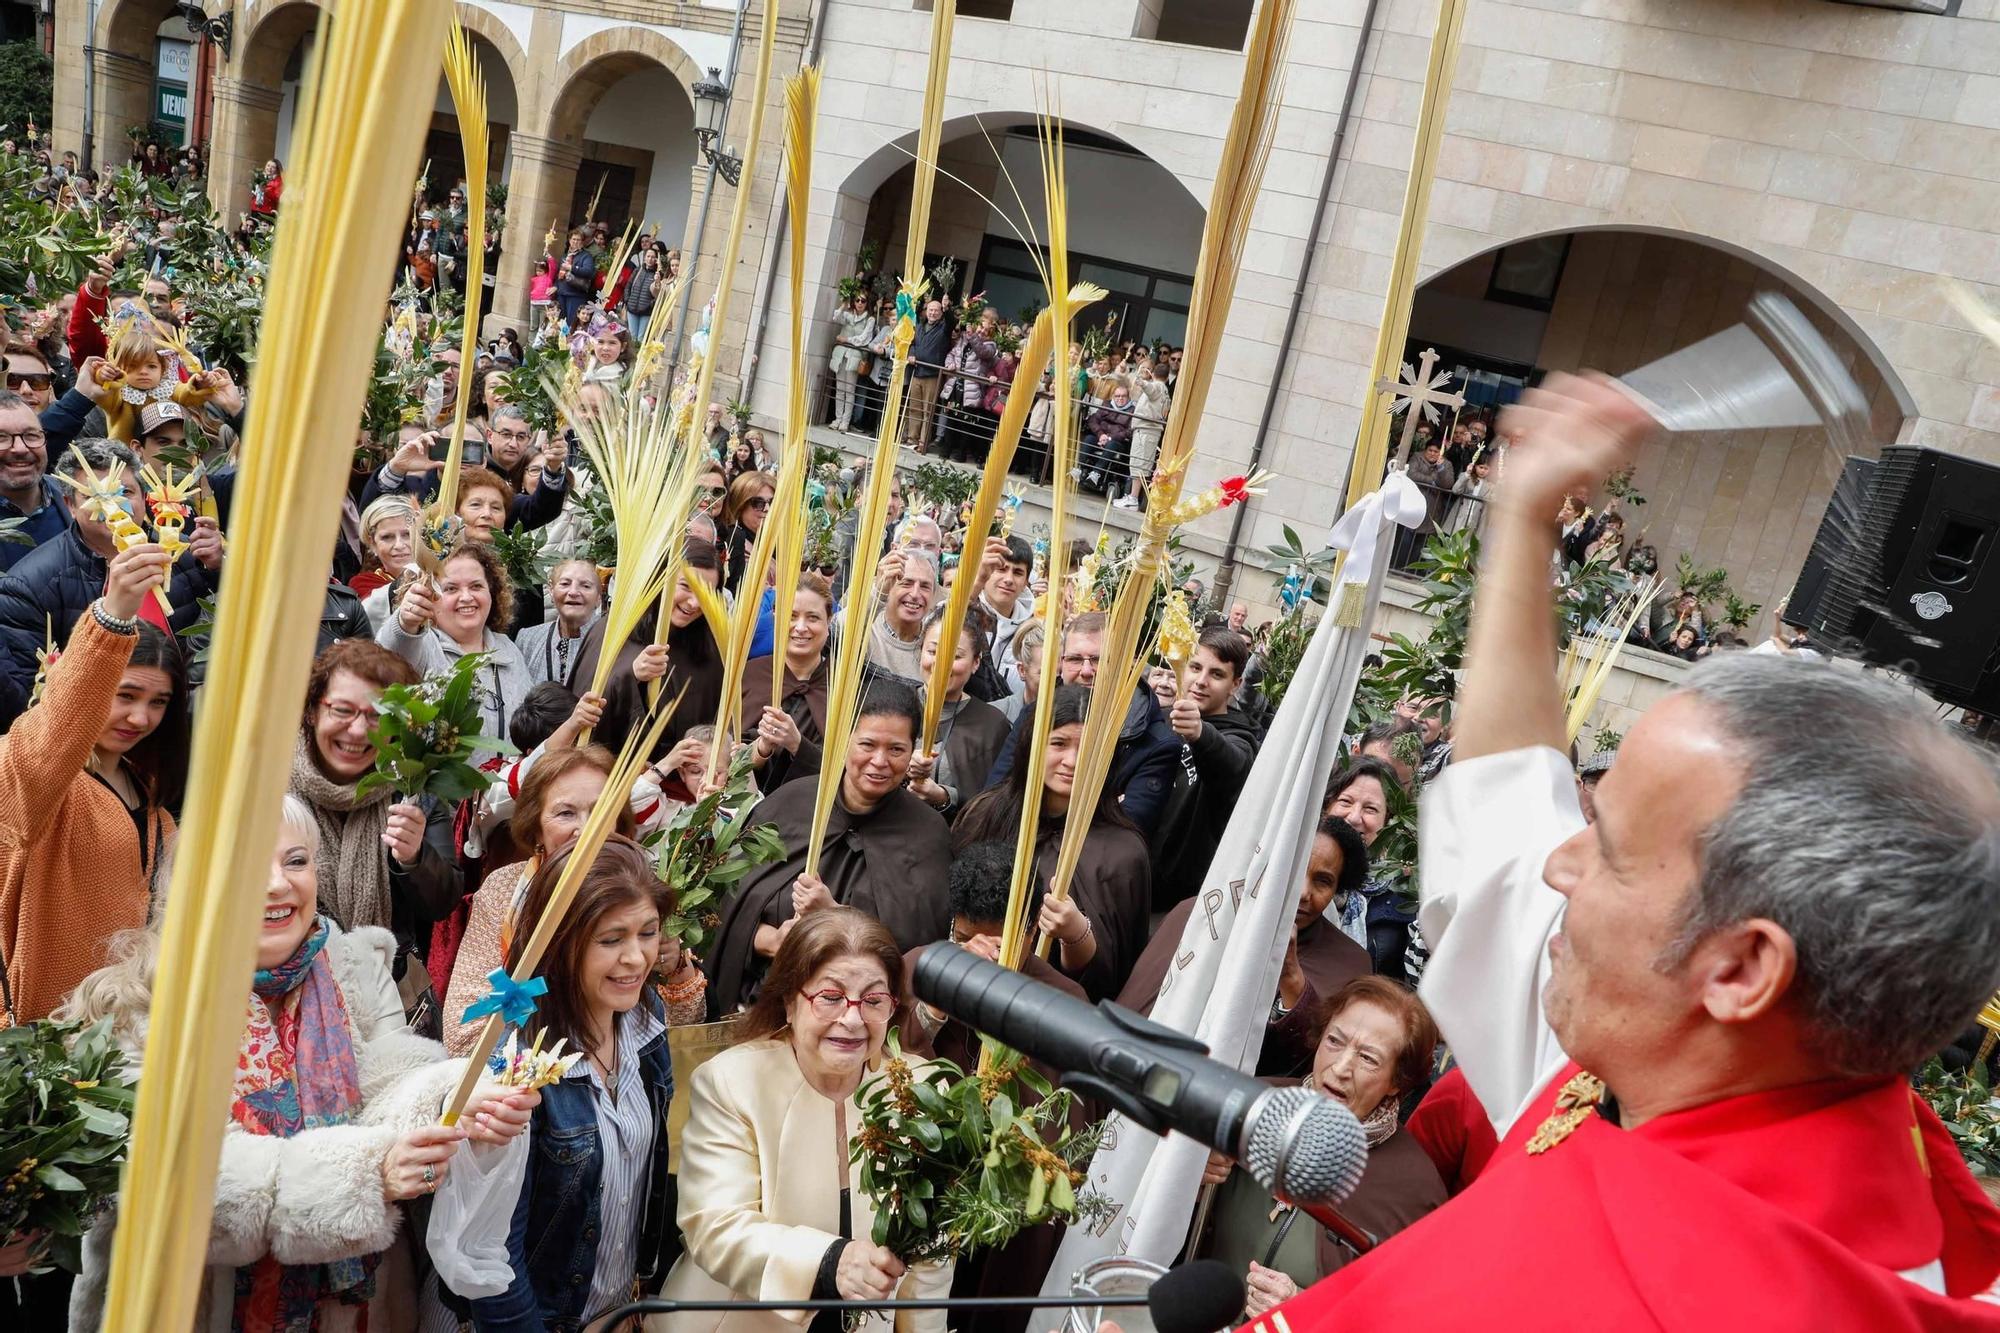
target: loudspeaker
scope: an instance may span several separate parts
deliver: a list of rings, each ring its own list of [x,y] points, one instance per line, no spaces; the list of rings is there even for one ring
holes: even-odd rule
[[[2000,484],[2000,467],[1922,448],[1885,448],[1872,470],[1848,465],[1794,592],[1786,620],[1807,626],[1820,648],[1909,674],[1938,700],[1987,714],[2000,712]]]

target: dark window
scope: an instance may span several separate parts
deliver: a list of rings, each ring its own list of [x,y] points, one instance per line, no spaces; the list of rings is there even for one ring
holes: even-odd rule
[[[1107,298],[1078,315],[1078,328],[1101,327],[1107,315],[1116,315],[1114,342],[1129,340],[1183,345],[1192,290],[1189,275],[1169,273],[1073,252],[1070,257],[1072,281],[1091,281],[1107,289]],[[985,290],[988,302],[1009,319],[1030,319],[1045,301],[1035,257],[1022,243],[1009,237],[987,236],[973,290]]]
[[[1240,52],[1246,43],[1255,0],[1141,0],[1135,36],[1161,41]]]
[[[956,13],[958,17],[1010,21],[1013,0],[959,0]],[[931,0],[914,0],[914,9],[930,13],[933,7]]]
[[[1570,234],[1558,234],[1507,245],[1497,252],[1486,299],[1547,311],[1551,309],[1565,266],[1571,239]]]

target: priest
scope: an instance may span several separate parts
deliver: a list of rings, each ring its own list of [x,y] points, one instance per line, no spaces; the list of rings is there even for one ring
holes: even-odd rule
[[[1424,794],[1422,930],[1434,949],[1422,990],[1501,1144],[1474,1189],[1251,1326],[1264,1330],[1506,1328],[1894,1330],[2000,1328],[2000,1308],[1976,1300],[2000,1276],[2000,1216],[1976,1186],[1950,1136],[1910,1086],[1907,1074],[1963,1027],[2000,981],[2000,790],[1992,764],[1900,691],[1859,672],[1789,658],[1731,655],[1703,664],[1631,729],[1585,823],[1566,756],[1547,571],[1563,496],[1595,487],[1628,464],[1652,422],[1610,382],[1556,375],[1509,412],[1507,481],[1492,503],[1457,718],[1455,761]]]
[[[951,917],[947,883],[950,860],[948,830],[944,820],[904,788],[922,719],[915,690],[900,682],[877,679],[861,698],[842,767],[824,769],[816,779],[788,782],[757,806],[758,820],[775,825],[786,849],[783,859],[759,868],[727,905],[707,962],[711,1018],[724,1017],[752,1001],[795,915],[834,903],[863,910],[887,925],[904,951],[949,937]],[[818,781],[842,783],[831,812],[817,876],[805,872]]]
[[[1302,1073],[1309,1068],[1324,1020],[1323,1004],[1347,983],[1372,972],[1369,952],[1324,915],[1337,894],[1359,892],[1368,874],[1368,853],[1360,834],[1342,818],[1327,817],[1318,825],[1308,861],[1257,1071],[1268,1078]],[[1220,889],[1181,900],[1162,920],[1119,995],[1118,1004],[1149,1017],[1182,948],[1188,921],[1199,906],[1204,930],[1217,931],[1213,919],[1223,906]]]

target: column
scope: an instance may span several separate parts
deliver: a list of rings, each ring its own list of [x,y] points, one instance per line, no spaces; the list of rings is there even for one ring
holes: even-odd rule
[[[544,242],[552,220],[559,232],[568,227],[581,157],[580,146],[523,133],[513,133],[508,140],[512,163],[509,179],[509,197],[494,304],[483,332],[490,336],[506,325],[518,328],[525,342],[534,332],[528,294],[531,278],[544,256]]]
[[[99,48],[94,54],[97,82],[94,164],[100,172],[126,164],[134,145],[128,131],[135,126],[143,128],[151,123],[157,76],[153,61]]]
[[[211,139],[208,184],[210,201],[226,224],[231,226],[248,209],[252,176],[275,151],[278,113],[283,103],[283,92],[218,72],[214,78],[214,121]]]

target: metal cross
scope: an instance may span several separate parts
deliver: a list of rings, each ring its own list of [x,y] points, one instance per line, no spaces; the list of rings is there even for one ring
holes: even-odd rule
[[[1391,413],[1405,413],[1396,459],[1399,466],[1406,464],[1414,439],[1419,412],[1408,410],[1415,405],[1421,412],[1423,419],[1436,425],[1441,419],[1439,405],[1460,409],[1465,402],[1464,395],[1445,391],[1452,379],[1452,373],[1435,371],[1440,355],[1433,349],[1426,349],[1421,355],[1416,369],[1406,362],[1401,364],[1401,380],[1395,381],[1384,379],[1377,382],[1377,391],[1394,395]]]

